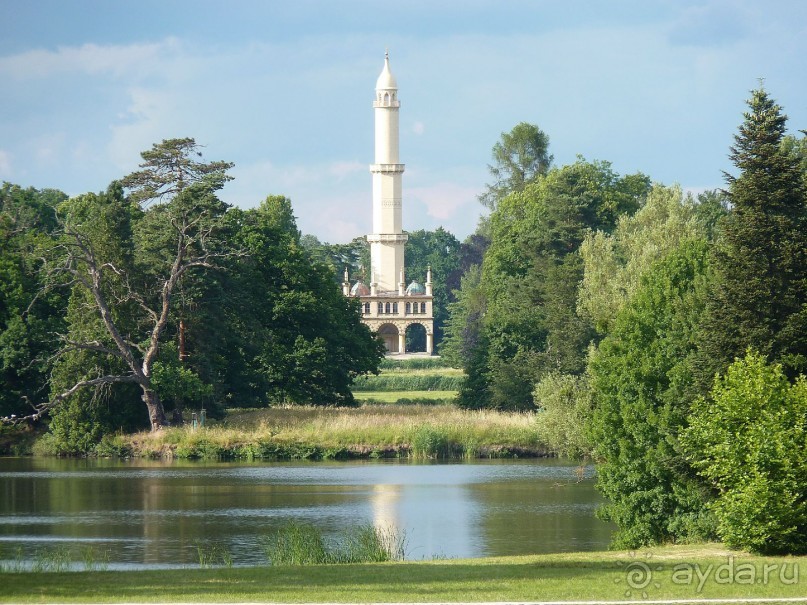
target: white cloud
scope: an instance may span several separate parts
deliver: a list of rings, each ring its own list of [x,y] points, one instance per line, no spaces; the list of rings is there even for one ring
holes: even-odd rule
[[[131,103],[124,114],[120,116],[122,122],[111,126],[110,129],[112,134],[107,147],[111,161],[121,170],[131,170],[140,158],[140,152],[150,148],[153,143],[174,136],[169,126],[173,115],[177,114],[178,103],[174,93],[169,90],[158,90],[135,87],[128,91]]]
[[[86,44],[75,47],[60,47],[56,50],[36,49],[10,56],[0,58],[0,73],[21,79],[48,78],[60,73],[81,72],[88,74],[110,73],[116,76],[129,75],[133,72],[141,74],[161,69],[164,64],[165,54],[177,51],[180,45],[176,39],[169,38],[159,43],[123,45],[106,45]]]
[[[357,161],[339,161],[331,164],[328,169],[328,173],[332,176],[336,177],[339,182],[348,176],[358,172],[364,172],[368,170],[368,165]]]
[[[425,130],[425,124],[421,121],[415,121],[412,128],[412,131],[414,134],[419,136],[424,134]]]
[[[421,202],[426,206],[428,215],[438,220],[449,220],[457,216],[460,210],[470,207],[476,208],[478,204],[476,197],[478,191],[473,188],[448,182],[441,182],[433,185],[410,188],[405,191],[405,195]]]

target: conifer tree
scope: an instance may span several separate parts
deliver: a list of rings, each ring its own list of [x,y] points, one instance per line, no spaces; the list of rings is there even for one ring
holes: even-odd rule
[[[714,271],[711,298],[700,329],[697,378],[703,393],[710,389],[715,373],[722,373],[735,358],[742,356],[749,346],[759,351],[771,361],[781,362],[790,376],[807,371],[807,205],[805,187],[798,158],[784,147],[786,117],[781,108],[762,88],[752,92],[748,111],[732,146],[730,157],[739,172],[738,176],[726,175],[731,210],[722,225],[711,263]]]

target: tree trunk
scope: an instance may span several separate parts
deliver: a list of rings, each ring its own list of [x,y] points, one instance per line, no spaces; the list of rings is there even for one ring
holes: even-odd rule
[[[152,433],[158,431],[168,424],[163,406],[156,392],[149,388],[143,387],[143,393],[142,398],[148,410]]]

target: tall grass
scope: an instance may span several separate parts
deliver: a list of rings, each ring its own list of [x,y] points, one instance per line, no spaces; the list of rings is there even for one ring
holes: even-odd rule
[[[329,545],[320,530],[312,525],[291,522],[264,540],[262,544],[268,563],[276,566],[303,565],[366,563],[403,560],[405,553],[405,541],[392,529],[383,530],[370,525],[356,527]]]
[[[388,404],[384,405],[366,405],[359,408],[325,408],[309,406],[282,407],[231,413],[223,423],[195,431],[185,428],[171,428],[155,433],[146,432],[113,437],[107,451],[127,451],[139,456],[216,459],[221,458],[264,459],[310,459],[389,456],[423,458],[441,455],[491,457],[514,455],[545,455],[545,449],[538,439],[535,418],[532,413],[501,412],[490,410],[463,410],[450,406]],[[439,448],[428,446],[429,441],[448,444]]]

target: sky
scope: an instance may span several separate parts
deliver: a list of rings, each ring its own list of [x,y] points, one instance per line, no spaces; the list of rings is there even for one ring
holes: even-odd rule
[[[389,48],[391,69],[399,85],[404,230],[446,228],[461,239],[473,231],[483,209],[477,199],[488,179],[492,145],[520,121],[532,122],[548,134],[556,166],[572,163],[579,157],[610,162],[619,175],[642,171],[654,181],[696,192],[725,185],[723,171],[733,171],[728,155],[752,89],[761,83],[785,111],[791,134],[807,128],[807,3],[803,0],[341,0],[0,0],[0,180],[38,188],[57,188],[71,195],[102,190],[112,181],[137,169],[141,152],[166,138],[192,137],[204,147],[204,159],[234,161],[233,179],[220,194],[224,201],[243,208],[256,207],[267,195],[282,194],[291,198],[300,231],[339,244],[370,231],[374,86]]]

